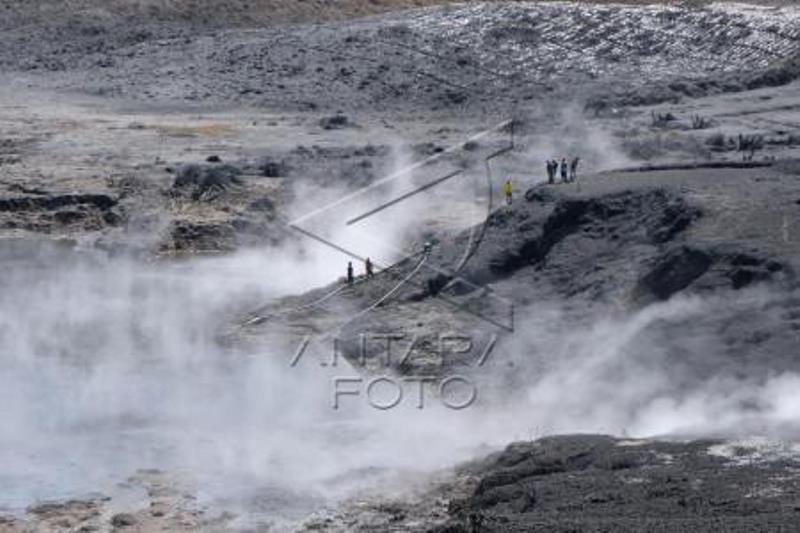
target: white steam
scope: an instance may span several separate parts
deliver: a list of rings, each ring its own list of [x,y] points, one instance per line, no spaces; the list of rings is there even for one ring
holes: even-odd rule
[[[570,105],[559,105],[551,109],[541,109],[534,112],[529,120],[534,122],[535,132],[528,141],[538,165],[534,169],[540,176],[547,177],[544,170],[545,160],[559,160],[565,158],[569,161],[576,156],[580,158],[579,172],[597,172],[632,165],[630,157],[621,150],[619,140],[615,136],[615,132],[619,130],[619,124],[612,125],[604,125],[603,121],[589,118],[580,105],[574,103]]]
[[[247,355],[221,347],[214,336],[243,301],[262,301],[329,283],[344,273],[347,256],[321,244],[299,238],[278,249],[240,252],[229,257],[147,265],[123,259],[45,249],[0,248],[0,260],[4,265],[0,306],[0,477],[0,509],[18,510],[36,500],[79,496],[91,492],[113,492],[115,485],[140,468],[159,468],[187,479],[209,500],[234,499],[239,506],[260,489],[273,486],[293,502],[261,505],[265,513],[292,519],[398,472],[435,470],[470,457],[483,447],[559,432],[600,432],[641,436],[729,431],[740,426],[775,433],[791,425],[800,399],[800,375],[786,374],[763,380],[697,380],[671,369],[665,350],[650,335],[664,320],[711,312],[731,303],[722,300],[676,299],[629,315],[571,324],[558,307],[529,309],[518,322],[518,332],[503,341],[502,350],[485,369],[477,405],[457,412],[431,400],[423,410],[406,406],[387,411],[374,410],[361,398],[347,398],[338,411],[331,410],[331,379],[338,372],[353,377],[353,370],[325,368],[308,361],[292,369],[290,355],[267,345]],[[373,219],[350,234],[325,234],[358,251],[371,248],[376,240],[401,249],[409,228],[418,223],[422,207],[410,206]],[[692,340],[697,353],[720,342],[712,334]],[[375,205],[359,202],[335,213],[337,220]],[[515,383],[506,386],[507,362],[516,362]],[[740,298],[769,298],[756,292]],[[743,404],[762,406],[757,413]],[[392,195],[404,189],[393,183]],[[327,199],[314,196],[318,207]],[[400,156],[396,168],[406,164]]]
[[[530,432],[537,435],[558,433],[593,432],[644,437],[686,435],[695,436],[760,434],[775,438],[795,438],[800,428],[795,417],[800,403],[800,374],[769,372],[767,360],[755,375],[741,376],[725,364],[722,337],[713,329],[695,329],[685,326],[710,315],[725,315],[735,309],[755,315],[766,304],[782,297],[760,288],[728,295],[705,298],[693,297],[676,297],[667,302],[653,305],[635,313],[612,317],[594,317],[590,323],[571,321],[556,307],[539,304],[530,311],[503,351],[515,363],[514,380],[526,394],[522,399],[508,391],[507,409],[525,417]],[[679,360],[675,353],[684,353],[685,359]]]

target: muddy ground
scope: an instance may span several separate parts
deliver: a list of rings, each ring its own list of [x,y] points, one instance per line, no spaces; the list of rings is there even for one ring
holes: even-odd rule
[[[201,481],[145,459],[105,472],[93,493],[30,481],[35,490],[12,491],[0,504],[0,530],[156,530],[602,531],[791,530],[797,524],[797,430],[791,394],[800,331],[800,12],[790,2],[779,6],[692,4],[670,6],[508,2],[432,5],[405,11],[406,3],[304,9],[281,5],[268,17],[259,2],[181,10],[181,3],[141,4],[140,9],[43,4],[39,11],[19,2],[0,1],[0,247],[7,274],[0,286],[13,295],[0,316],[9,391],[21,369],[49,370],[54,357],[91,370],[124,350],[104,342],[102,332],[118,313],[87,320],[77,307],[65,307],[76,315],[62,325],[61,319],[24,302],[27,283],[32,297],[55,298],[34,274],[60,268],[69,273],[74,263],[179,273],[209,259],[261,253],[272,264],[323,239],[342,252],[288,290],[270,291],[277,281],[248,270],[242,281],[224,274],[228,299],[205,296],[174,304],[188,315],[214,300],[202,323],[187,325],[193,348],[213,346],[221,374],[267,345],[290,353],[311,334],[309,357],[326,357],[330,340],[356,375],[442,378],[463,374],[479,384],[479,408],[498,420],[479,432],[446,417],[442,431],[469,433],[469,449],[436,464],[421,460],[397,471],[365,460],[324,477],[324,488],[344,487],[333,499],[256,477],[255,490],[222,496],[226,462],[214,471],[216,492],[210,498]],[[42,440],[160,431],[168,416],[130,415],[123,407],[93,424],[69,426],[48,420],[31,453],[39,461]],[[136,332],[131,384],[149,363],[149,343],[159,346],[137,310],[125,318]],[[546,184],[545,159],[581,157],[577,181]],[[409,358],[389,358],[388,344],[372,342],[362,349],[363,335],[398,335],[397,344],[410,345]],[[445,354],[436,347],[442,332],[471,337]],[[22,455],[21,430],[2,434],[8,449]],[[363,279],[362,260],[369,255],[376,263],[376,278]],[[347,260],[354,261],[358,280],[348,287],[343,280]],[[501,185],[509,177],[515,192],[510,208],[501,196]],[[122,292],[153,297],[140,278]],[[387,200],[422,186],[409,202],[385,205]],[[54,347],[50,340],[66,330],[74,345]],[[27,489],[25,476],[10,467],[4,475]],[[335,448],[340,430],[325,431],[325,448]],[[17,351],[31,344],[33,357],[20,365]],[[497,343],[489,361],[482,360],[487,342]],[[424,458],[425,439],[409,441]],[[347,223],[379,206],[366,222]],[[497,427],[537,427],[526,434]],[[18,406],[6,412],[18,424]]]

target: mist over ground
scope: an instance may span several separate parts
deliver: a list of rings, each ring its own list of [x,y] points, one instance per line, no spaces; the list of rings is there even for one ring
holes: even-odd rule
[[[25,531],[640,531],[791,530],[797,521],[800,311],[797,279],[800,128],[797,8],[789,3],[658,5],[551,2],[235,2],[44,2],[37,5],[0,0],[0,377],[0,531]],[[579,158],[576,178],[547,180],[546,161]]]

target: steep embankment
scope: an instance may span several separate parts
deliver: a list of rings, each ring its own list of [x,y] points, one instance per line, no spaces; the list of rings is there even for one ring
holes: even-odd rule
[[[268,306],[245,328],[252,335],[296,331],[339,336],[344,354],[358,365],[365,352],[370,360],[382,360],[388,355],[385,343],[360,344],[361,335],[395,333],[420,341],[414,355],[393,368],[402,373],[441,375],[473,366],[490,335],[501,333],[515,353],[514,338],[524,334],[527,322],[552,304],[564,310],[564,329],[589,327],[602,313],[625,316],[679,295],[715,300],[706,311],[680,313],[647,326],[643,335],[660,346],[675,391],[717,376],[766,376],[775,371],[797,370],[796,361],[789,355],[796,340],[797,299],[792,295],[798,253],[789,237],[775,238],[776,231],[797,219],[796,206],[790,196],[795,176],[764,168],[729,170],[724,186],[716,175],[700,170],[662,176],[659,172],[591,178],[581,193],[565,186],[533,188],[510,209],[500,208],[489,218],[478,242],[473,231],[442,239],[422,266],[418,255],[317,305],[313,303],[337,286]],[[454,331],[473,336],[474,346],[461,353],[443,358],[435,350],[438,335]],[[779,297],[760,300],[737,299],[739,291],[761,285],[786,291]],[[528,364],[548,359],[547,345],[528,346]],[[692,344],[710,331],[715,331],[702,346]],[[515,324],[518,330],[510,335],[504,330]],[[467,253],[469,260],[454,272]]]
[[[720,230],[715,240],[704,236],[729,217],[733,199],[709,200],[709,194],[719,183],[687,170],[685,180],[695,176],[694,187],[703,192],[683,193],[675,186],[647,186],[653,178],[639,175],[633,188],[613,185],[617,180],[594,179],[604,191],[579,193],[557,187],[532,188],[512,209],[500,208],[489,218],[481,241],[474,241],[474,232],[443,238],[421,267],[419,254],[354,287],[314,305],[321,295],[329,294],[336,286],[266,307],[257,318],[249,317],[248,331],[257,336],[277,329],[283,335],[299,327],[305,332],[337,332],[345,355],[356,363],[363,354],[359,339],[362,334],[394,332],[416,337],[421,342],[415,355],[395,369],[403,373],[446,373],[469,366],[479,357],[484,343],[476,342],[472,349],[444,361],[436,352],[436,338],[443,331],[460,331],[481,339],[510,327],[515,305],[517,326],[523,328],[528,315],[555,302],[571,315],[566,324],[591,323],[599,312],[629,313],[680,294],[718,297],[762,283],[793,287],[796,250],[768,241],[773,229],[756,205],[742,206],[735,216],[761,221],[756,227]],[[680,337],[663,340],[674,364],[694,365],[696,372],[689,380],[710,378],[717,371],[761,375],[797,367],[787,355],[797,338],[784,320],[775,320],[775,313],[790,313],[798,304],[791,297],[756,308],[720,305],[713,316],[689,316],[653,326],[653,331],[701,331],[705,328],[720,328],[722,338],[691,364],[692,353]],[[791,188],[794,177],[760,169],[735,172],[727,186],[732,196],[760,192],[748,185],[755,172],[764,172]],[[373,343],[365,349],[369,359],[380,360],[387,355],[385,344]],[[792,205],[774,206],[776,218],[792,216]],[[471,257],[457,273],[452,270],[471,251]],[[548,356],[534,346],[531,360]],[[766,203],[774,189],[761,189]],[[761,354],[759,361],[751,355],[755,349]],[[730,330],[726,324],[736,322],[738,327]],[[738,323],[751,312],[753,317]]]

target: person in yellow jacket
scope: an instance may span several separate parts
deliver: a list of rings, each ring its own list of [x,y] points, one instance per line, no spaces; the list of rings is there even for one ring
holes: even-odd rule
[[[505,194],[506,198],[506,204],[510,206],[512,203],[513,187],[512,183],[510,179],[507,179],[503,187],[503,190]]]

